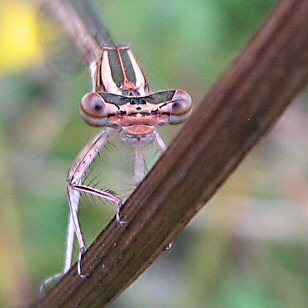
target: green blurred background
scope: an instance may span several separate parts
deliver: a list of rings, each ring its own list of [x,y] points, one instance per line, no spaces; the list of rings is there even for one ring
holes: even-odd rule
[[[308,176],[307,141],[308,125],[307,90],[299,95],[268,136],[262,140],[213,199],[195,218],[173,244],[171,251],[164,253],[132,286],[113,302],[112,307],[308,307]],[[66,195],[66,173],[79,151],[97,131],[83,123],[79,115],[79,99],[90,89],[89,74],[86,68],[69,74],[71,66],[67,63],[68,70],[62,67],[65,62],[70,62],[71,55],[60,58],[47,55],[42,38],[37,35],[41,29],[34,2],[2,0],[0,4],[0,247],[0,307],[22,306],[34,300],[41,281],[62,269],[68,209]],[[154,1],[102,0],[96,2],[101,14],[117,41],[132,44],[153,89],[184,88],[193,96],[195,107],[209,88],[228,66],[258,28],[275,4],[274,0],[186,0]],[[125,196],[132,187],[129,178],[132,167],[129,158],[130,151],[116,142],[115,148],[110,147],[97,165],[98,174],[102,173],[102,186],[110,185]],[[114,207],[86,199],[82,201],[81,220],[89,244],[114,215]],[[162,137],[170,144],[179,127],[161,128]],[[151,164],[155,159],[155,153],[148,156]]]

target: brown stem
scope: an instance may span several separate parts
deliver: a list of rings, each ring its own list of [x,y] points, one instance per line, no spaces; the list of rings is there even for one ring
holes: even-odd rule
[[[83,265],[84,271],[91,274],[90,280],[82,280],[77,276],[75,266],[49,294],[37,304],[42,307],[50,306],[65,307],[81,306],[85,307],[106,305],[126,288],[159,256],[167,245],[182,231],[185,226],[217,190],[249,151],[271,127],[295,96],[306,85],[308,78],[308,0],[281,0],[273,11],[260,31],[252,39],[238,58],[203,100],[170,147],[144,181],[127,201],[122,212],[122,217],[129,222],[127,226],[120,226],[113,220],[99,236],[86,253]]]

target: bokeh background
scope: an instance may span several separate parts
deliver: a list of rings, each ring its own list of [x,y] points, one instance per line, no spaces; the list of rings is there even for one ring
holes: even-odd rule
[[[255,148],[212,200],[194,219],[173,244],[172,250],[165,253],[127,290],[113,302],[112,307],[306,307],[308,302],[308,138],[307,90],[299,94],[275,127]],[[0,4],[0,261],[0,307],[23,306],[36,298],[38,287],[45,278],[61,270],[63,263],[66,225],[68,212],[66,196],[66,173],[79,151],[97,131],[83,123],[79,115],[79,100],[90,88],[88,69],[79,65],[80,60],[72,61],[73,53],[51,55],[48,51],[67,44],[55,43],[47,49],[40,17],[35,8],[37,3],[29,1],[2,0]],[[193,95],[196,111],[198,103],[209,88],[228,66],[262,23],[274,5],[274,0],[188,0],[152,1],[102,0],[95,3],[117,42],[131,43],[153,89],[184,88]],[[102,186],[111,186],[124,196],[132,189],[130,182],[131,170],[130,151],[117,141],[102,156],[95,168],[101,176]],[[114,215],[114,206],[89,199],[83,200],[80,218],[89,244]],[[161,135],[169,144],[178,131],[179,127],[161,128]],[[148,160],[151,165],[157,156],[154,151]]]

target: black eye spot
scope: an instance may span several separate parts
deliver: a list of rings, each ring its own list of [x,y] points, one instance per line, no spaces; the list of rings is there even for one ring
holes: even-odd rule
[[[101,111],[103,107],[99,102],[95,102],[94,106],[94,110],[97,111]]]
[[[178,108],[180,104],[178,102],[174,102],[172,105],[173,110],[174,109]]]

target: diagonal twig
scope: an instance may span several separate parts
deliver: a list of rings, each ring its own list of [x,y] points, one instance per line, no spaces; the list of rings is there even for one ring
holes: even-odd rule
[[[217,190],[249,151],[271,127],[299,91],[304,87],[308,80],[308,37],[307,33],[308,15],[308,0],[281,0],[277,5],[261,29],[233,64],[211,90],[169,148],[141,185],[136,190],[126,203],[121,216],[130,223],[126,226],[119,226],[114,219],[98,237],[86,253],[83,264],[84,271],[91,274],[90,280],[82,280],[77,276],[75,267],[35,306],[42,307],[93,307],[106,305],[132,283],[159,255],[170,242],[182,231],[185,226]]]

